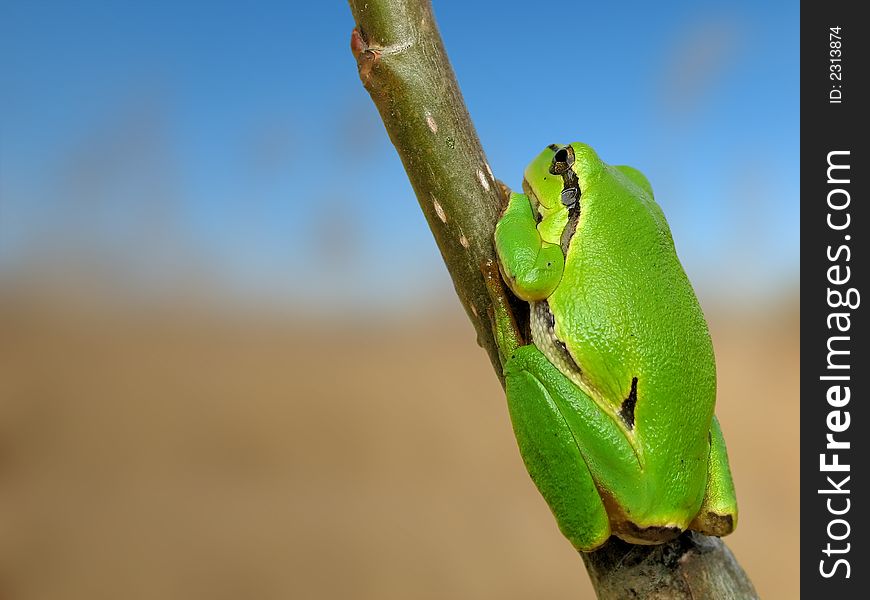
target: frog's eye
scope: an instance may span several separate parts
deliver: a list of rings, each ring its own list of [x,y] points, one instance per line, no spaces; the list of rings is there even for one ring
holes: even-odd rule
[[[556,175],[561,175],[567,172],[574,162],[574,153],[573,149],[570,145],[561,148],[556,151],[550,169],[550,173]]]

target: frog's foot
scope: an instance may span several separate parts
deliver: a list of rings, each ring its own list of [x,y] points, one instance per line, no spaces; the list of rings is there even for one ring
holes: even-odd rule
[[[718,421],[714,415],[710,432],[711,449],[709,464],[708,482],[703,502],[698,514],[688,528],[705,534],[720,537],[730,534],[736,528],[738,515],[735,491],[732,479],[724,439]]]
[[[665,523],[646,526],[640,526],[630,520],[617,503],[605,493],[601,493],[610,518],[613,534],[628,542],[638,544],[657,544],[669,541],[687,529],[695,530],[706,535],[721,537],[730,534],[735,529],[737,521],[737,504],[724,441],[718,421],[714,415],[710,430],[710,453],[706,491],[702,504],[696,516],[687,526],[685,522],[679,523]]]
[[[699,514],[689,528],[709,536],[723,537],[733,532],[736,527],[736,523],[735,516],[729,514],[721,515],[711,511],[706,511],[703,515]]]

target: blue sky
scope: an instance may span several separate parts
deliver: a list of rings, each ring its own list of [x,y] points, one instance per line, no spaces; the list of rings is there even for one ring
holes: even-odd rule
[[[353,21],[346,3],[8,2],[0,7],[0,277],[35,264],[61,264],[75,256],[87,267],[102,261],[151,286],[171,288],[195,275],[246,297],[321,306],[404,303],[421,295],[450,293],[445,271],[398,159],[358,78],[348,44]],[[683,263],[703,295],[764,296],[797,281],[799,232],[798,157],[798,3],[779,2],[561,3],[557,12],[541,2],[434,2],[436,17],[468,106],[496,177],[518,187],[525,163],[549,142],[586,141],[609,163],[633,165],[646,172],[669,219]],[[344,155],[341,178],[323,169],[322,154]]]

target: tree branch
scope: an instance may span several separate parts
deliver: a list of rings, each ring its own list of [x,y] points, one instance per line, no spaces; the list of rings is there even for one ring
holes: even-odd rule
[[[633,545],[613,537],[601,548],[593,552],[581,554],[599,600],[623,600],[627,598],[650,600],[757,600],[758,596],[746,574],[730,551],[721,539],[687,531],[674,540],[665,544],[650,546]]]
[[[490,169],[463,100],[440,37],[428,0],[349,0],[357,26],[351,37],[351,49],[356,59],[362,83],[369,92],[400,157],[454,283],[455,289],[477,332],[479,344],[486,350],[497,374],[502,379],[502,369],[489,315],[490,301],[480,267],[486,260],[495,260],[492,238],[504,194]],[[634,598],[694,600],[705,599],[754,599],[758,597],[742,569],[721,540],[688,531],[670,543],[656,546],[631,545],[612,537],[599,551],[581,554],[600,600]]]
[[[487,259],[493,259],[492,237],[499,210],[501,191],[494,178],[470,119],[440,37],[429,3],[422,1],[351,0],[350,4],[357,24],[351,39],[351,48],[357,60],[360,77],[379,111],[391,140],[396,148],[445,262],[460,300],[476,330],[479,344],[486,350],[501,379],[501,367],[488,313],[489,298],[479,266]]]

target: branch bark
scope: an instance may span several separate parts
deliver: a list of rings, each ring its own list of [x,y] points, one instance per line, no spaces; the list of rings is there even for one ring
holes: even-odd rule
[[[487,351],[497,375],[502,379],[502,371],[489,314],[490,302],[480,266],[487,260],[495,260],[492,236],[503,199],[502,187],[493,176],[469,116],[448,59],[428,0],[349,0],[357,26],[351,35],[351,49],[357,61],[360,78],[377,108],[401,160],[454,283],[457,294],[477,332],[478,343]],[[612,537],[599,551],[581,554],[600,600],[643,598],[659,600],[756,599],[755,589],[723,541],[688,531],[670,543],[654,546],[632,545]]]
[[[601,548],[593,552],[581,554],[599,600],[623,600],[627,598],[650,600],[757,600],[758,596],[749,579],[731,552],[720,538],[706,536],[692,531],[688,531],[669,543],[652,546],[633,545],[613,537]]]
[[[490,300],[479,268],[485,260],[493,258],[492,237],[499,210],[501,189],[494,178],[467,111],[428,2],[408,0],[351,0],[350,5],[357,24],[351,39],[351,49],[356,58],[362,83],[369,92],[402,161],[419,203],[444,259],[460,300],[476,330],[479,344],[486,350],[495,369],[501,379],[501,367],[487,309]]]

